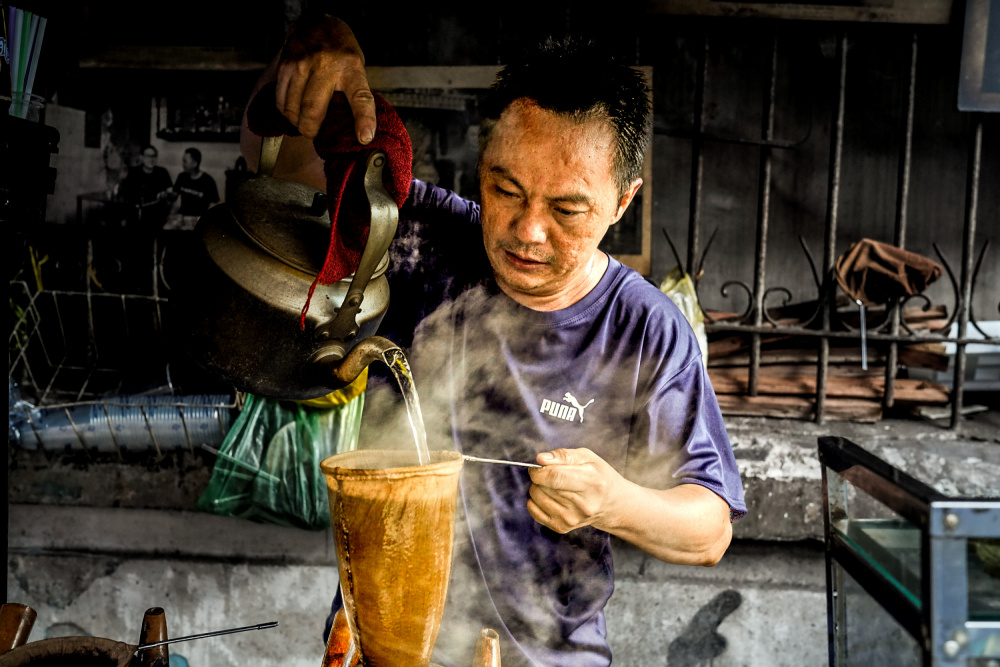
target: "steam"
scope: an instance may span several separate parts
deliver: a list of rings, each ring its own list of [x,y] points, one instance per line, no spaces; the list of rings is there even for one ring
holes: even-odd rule
[[[531,385],[552,386],[552,390],[538,396],[527,396],[511,374],[498,371],[512,358],[512,367],[524,375],[543,373],[543,362],[560,342],[555,331],[523,330],[524,321],[508,298],[477,287],[438,308],[417,327],[410,359],[424,417],[430,451],[456,448],[452,420],[460,424],[463,453],[533,463],[538,452],[550,450],[550,436],[556,429],[577,428],[580,446],[593,448],[621,472],[633,467],[626,457],[631,423],[609,421],[606,415],[631,415],[632,391],[594,397],[578,389],[574,380],[587,373],[572,366],[575,355],[566,353],[567,366],[561,377],[532,379]],[[608,542],[600,532],[586,526],[561,537],[533,521],[524,509],[531,481],[525,469],[469,463],[464,464],[452,574],[434,661],[443,664],[470,664],[481,628],[492,628],[499,633],[504,666],[522,664],[522,649],[542,663],[576,628],[570,624],[593,618],[611,592],[605,569],[612,565]],[[381,449],[413,449],[413,440],[398,388],[387,386],[368,392],[360,446]],[[541,410],[543,399],[571,407],[564,399],[568,392],[587,411],[568,420]],[[515,539],[527,532],[542,533],[559,548],[543,540],[532,540],[532,551],[520,554]],[[419,263],[419,249],[402,243],[415,268]],[[673,462],[661,460],[658,465],[661,484]],[[475,314],[475,323],[463,321],[470,312]],[[646,461],[634,467],[647,470],[651,461]]]

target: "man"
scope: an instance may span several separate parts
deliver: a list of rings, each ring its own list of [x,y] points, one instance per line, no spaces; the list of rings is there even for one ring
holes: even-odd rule
[[[482,207],[416,180],[400,216],[400,250],[390,278],[393,300],[382,330],[403,335],[419,321],[411,348],[415,382],[424,404],[429,437],[436,445],[483,457],[541,464],[535,469],[467,463],[463,472],[461,505],[469,530],[459,534],[454,574],[434,661],[448,666],[471,663],[470,643],[460,626],[491,626],[499,632],[504,665],[607,666],[611,661],[602,611],[615,585],[609,535],[616,535],[659,559],[672,563],[714,565],[731,540],[731,521],[745,513],[742,489],[723,423],[692,331],[672,303],[641,277],[597,249],[606,230],[618,221],[642,184],[639,174],[650,130],[647,91],[638,74],[587,49],[556,47],[504,69],[483,104],[479,172]],[[359,141],[366,143],[377,129],[360,50],[347,26],[327,16],[320,24],[296,30],[275,73],[278,85],[277,106],[306,137],[293,140],[278,159],[284,175],[322,186],[322,171],[309,147],[333,91],[343,91],[352,104]],[[256,142],[245,136],[244,154],[253,161]]]
[[[140,164],[131,167],[121,186],[120,195],[129,206],[128,215],[128,222],[138,222],[153,229],[158,229],[163,226],[169,207],[170,190],[172,185],[172,180],[165,168],[157,165],[158,153],[157,149],[150,145],[145,145],[140,152]]]
[[[196,148],[192,147],[185,150],[182,159],[183,172],[179,174],[173,188],[175,198],[179,196],[181,202],[177,211],[181,218],[181,229],[193,229],[199,219],[208,209],[211,205],[219,201],[219,196],[215,181],[212,177],[200,169],[203,154]]]

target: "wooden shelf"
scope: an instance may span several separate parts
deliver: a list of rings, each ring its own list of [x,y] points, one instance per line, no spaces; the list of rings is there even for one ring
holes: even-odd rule
[[[87,69],[134,69],[188,71],[260,71],[268,64],[247,50],[231,47],[179,46],[116,45],[82,58],[79,62],[79,67]]]
[[[220,143],[238,143],[240,139],[240,135],[239,131],[233,132],[165,132],[161,130],[155,135],[160,139],[171,142],[197,142]]]

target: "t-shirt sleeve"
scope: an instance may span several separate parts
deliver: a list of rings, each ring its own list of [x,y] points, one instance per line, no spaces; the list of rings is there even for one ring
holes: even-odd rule
[[[390,249],[390,262],[387,274],[390,286],[390,306],[380,329],[380,333],[406,348],[410,343],[417,324],[442,303],[453,298],[490,267],[483,246],[478,204],[464,199],[448,190],[414,179],[407,200],[400,209],[398,228]]]
[[[681,484],[697,484],[707,487],[728,503],[731,520],[735,521],[747,514],[742,484],[716,397],[699,353],[691,351],[682,369],[659,379],[655,384],[643,408],[637,412],[626,476],[636,483],[652,488],[669,488]]]
[[[219,201],[219,195],[217,185],[214,179],[206,173],[208,178],[205,201],[208,204],[212,204]]]
[[[413,178],[408,197],[401,211],[401,222],[409,220],[417,220],[435,225],[455,225],[461,227],[479,225],[479,205],[463,198],[450,191]]]

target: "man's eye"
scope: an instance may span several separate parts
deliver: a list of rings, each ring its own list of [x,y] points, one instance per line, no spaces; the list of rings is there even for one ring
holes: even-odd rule
[[[499,186],[495,186],[496,192],[502,196],[509,197],[517,197],[516,193],[505,189]]]
[[[562,208],[555,208],[556,212],[560,215],[568,217],[573,216],[579,215],[583,213],[582,211],[573,210]]]

